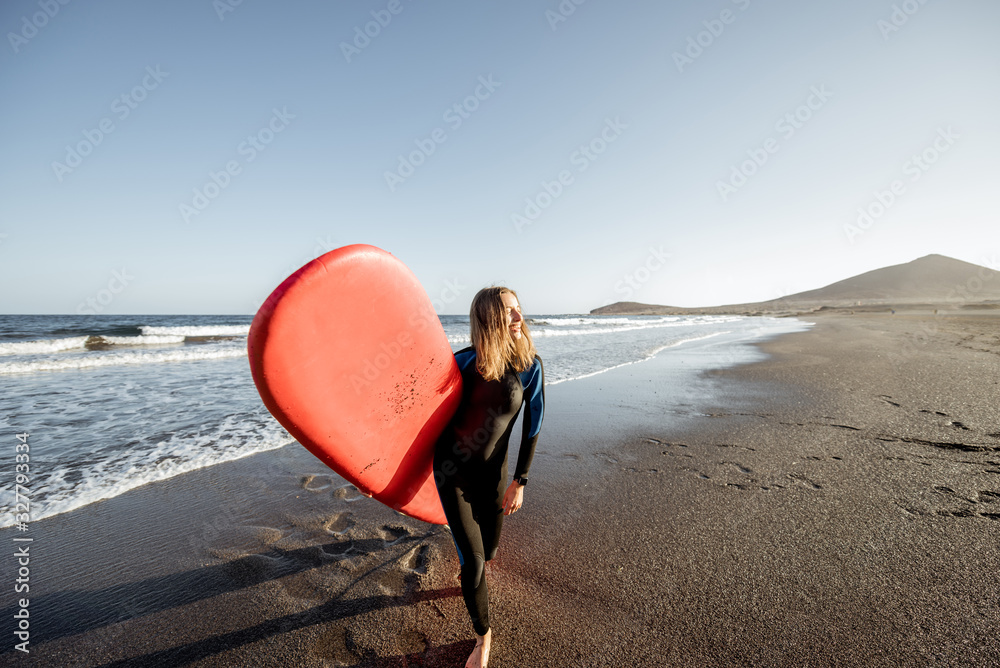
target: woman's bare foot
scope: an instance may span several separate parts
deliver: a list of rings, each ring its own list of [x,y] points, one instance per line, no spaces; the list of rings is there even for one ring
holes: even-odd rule
[[[476,646],[468,659],[466,664],[466,668],[487,668],[491,643],[491,633],[492,629],[488,629],[485,635],[477,637]]]

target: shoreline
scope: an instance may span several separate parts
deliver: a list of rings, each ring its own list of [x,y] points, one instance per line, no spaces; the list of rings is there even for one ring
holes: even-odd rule
[[[1000,346],[993,316],[897,316],[816,316],[814,328],[756,344],[768,359],[692,378],[671,368],[669,350],[642,364],[554,387],[524,511],[506,523],[498,557],[489,567],[497,665],[909,665],[938,662],[985,665],[998,659],[1000,564],[995,548],[1000,528],[1000,428],[996,413]],[[462,665],[474,641],[457,585],[457,562],[448,532],[402,516],[354,492],[303,448],[295,444],[186,474],[39,523],[32,572],[41,584],[32,606],[32,650],[23,665],[288,665],[319,666]],[[685,400],[658,394],[657,384],[685,382]]]

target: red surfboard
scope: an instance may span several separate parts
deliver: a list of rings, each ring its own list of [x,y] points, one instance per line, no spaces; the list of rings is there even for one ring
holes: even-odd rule
[[[461,376],[445,334],[427,294],[413,273],[390,253],[370,245],[353,245],[336,249],[306,264],[278,286],[257,312],[248,335],[248,352],[254,382],[269,412],[308,450],[364,493],[405,514],[434,524],[446,523],[432,475],[434,443],[458,407],[461,394]]]

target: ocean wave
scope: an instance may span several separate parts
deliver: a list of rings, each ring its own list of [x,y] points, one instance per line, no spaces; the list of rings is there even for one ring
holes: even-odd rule
[[[0,343],[0,355],[44,354],[71,350],[84,347],[89,337],[85,336],[67,338],[39,340],[32,341]]]
[[[0,375],[30,373],[42,371],[61,371],[114,366],[153,364],[230,358],[246,356],[246,350],[244,346],[230,347],[193,346],[185,349],[165,351],[118,351],[106,354],[92,353],[56,359],[51,358],[19,362],[0,362]]]
[[[643,323],[653,324],[663,322],[671,322],[679,320],[682,316],[664,316],[660,317],[656,320],[637,320],[632,317],[592,316],[578,316],[574,317],[547,317],[543,320],[539,320],[533,323],[531,318],[527,318],[529,325],[534,324],[565,327],[569,326],[598,324],[599,325],[632,324]]]
[[[142,335],[170,335],[190,337],[247,337],[251,325],[208,325],[206,326],[140,326]]]
[[[179,438],[173,436],[152,448],[122,449],[119,457],[96,462],[85,467],[61,468],[33,481],[32,520],[36,521],[73,510],[95,502],[115,497],[139,486],[173,477],[187,472],[281,447],[295,440],[268,415],[264,424],[250,418],[257,423],[253,428],[245,426],[242,419],[231,416],[212,432]],[[12,506],[0,506],[0,528],[13,526],[15,517]],[[3,489],[13,498],[12,486]],[[38,498],[43,489],[44,497]]]
[[[644,362],[650,360],[663,350],[681,345],[685,343],[693,342],[731,333],[727,331],[721,331],[699,336],[684,338],[655,348],[647,352],[643,357],[600,369],[564,378],[558,378],[550,381],[546,380],[544,385],[552,385],[581,379],[605,373],[614,369],[635,364]]]
[[[629,325],[616,323],[610,327],[599,327],[589,326],[576,329],[545,329],[531,328],[532,337],[570,336],[604,334],[614,334],[640,330],[685,327],[691,327],[710,323],[721,323],[730,322],[731,320],[700,321],[696,320],[655,321],[647,324],[636,321],[627,321]]]
[[[120,336],[103,336],[93,337],[102,342],[115,345],[156,345],[182,343],[186,340],[184,335],[144,335],[119,337]]]

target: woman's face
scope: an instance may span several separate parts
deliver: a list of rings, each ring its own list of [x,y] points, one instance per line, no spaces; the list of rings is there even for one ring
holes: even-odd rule
[[[523,319],[518,301],[514,294],[510,293],[504,293],[501,297],[505,310],[506,325],[509,333],[512,339],[517,340],[522,338],[521,327]]]

